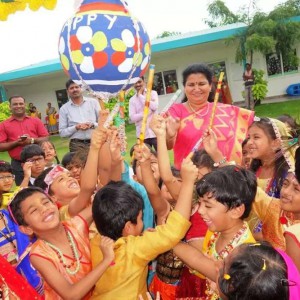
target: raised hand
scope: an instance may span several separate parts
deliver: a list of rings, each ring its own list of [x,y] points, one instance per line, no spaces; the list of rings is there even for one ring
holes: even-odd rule
[[[166,130],[167,124],[166,126],[166,121],[162,116],[158,115],[154,115],[150,123],[150,127],[154,133],[155,133],[157,137],[160,136],[166,136]]]
[[[22,168],[23,168],[24,176],[25,177],[30,178],[31,176],[31,170],[33,163],[31,162],[25,162]]]
[[[134,155],[138,162],[139,161],[140,163],[144,163],[145,161],[150,159],[151,153],[150,149],[144,144],[142,145],[136,145],[134,148]]]
[[[203,139],[203,144],[204,148],[208,154],[210,154],[214,152],[217,147],[217,137],[213,130],[209,128],[204,132]]]
[[[203,144],[204,148],[209,155],[215,162],[219,161],[224,157],[222,153],[219,149],[217,143],[217,137],[215,133],[212,129],[211,129],[210,128],[206,130],[203,136]]]
[[[120,140],[118,136],[118,131],[116,127],[112,127],[110,131],[109,132],[108,137],[109,147],[111,155],[112,163],[117,163],[124,159],[123,158],[121,154],[121,145]]]
[[[184,159],[181,166],[181,171],[180,171],[183,182],[187,181],[191,181],[195,182],[198,176],[198,168],[192,162],[190,157],[188,157]]]
[[[107,130],[104,128],[97,127],[95,130],[93,130],[91,137],[91,147],[98,149],[100,149],[105,142],[107,138]]]
[[[103,126],[108,117],[109,113],[110,113],[108,109],[103,109],[105,110],[100,110],[99,114],[98,123],[98,127],[103,128]]]
[[[171,115],[167,114],[166,123],[167,136],[170,138],[176,137],[175,136],[180,126],[180,122],[179,118],[173,118]]]

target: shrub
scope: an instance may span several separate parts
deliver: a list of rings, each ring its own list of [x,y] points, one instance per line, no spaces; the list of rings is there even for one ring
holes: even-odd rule
[[[0,122],[4,121],[5,120],[11,116],[11,110],[10,112],[9,102],[7,101],[5,102],[0,103]]]
[[[264,99],[265,99],[266,96],[268,91],[267,87],[268,83],[264,78],[264,73],[266,73],[262,70],[259,70],[253,69],[255,81],[255,83],[252,87],[252,91],[254,100],[259,102]]]
[[[132,88],[127,92],[125,96],[124,107],[124,118],[127,125],[129,122],[129,101],[131,97],[135,94],[135,90]],[[105,107],[111,111],[117,102],[119,101],[118,98],[111,98],[108,103],[105,103]]]

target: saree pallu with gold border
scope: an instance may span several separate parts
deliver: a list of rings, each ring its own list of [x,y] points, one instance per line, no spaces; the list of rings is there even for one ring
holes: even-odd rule
[[[254,112],[233,105],[229,105],[218,103],[216,109],[212,130],[216,133],[219,149],[228,160],[233,160],[238,164],[240,164],[242,159],[242,142],[247,137],[248,127],[252,124],[254,116]],[[180,126],[177,135],[174,147],[174,163],[177,168],[180,168],[182,160],[190,153],[197,142],[203,135],[206,130],[209,126],[210,119],[212,111],[213,103],[209,103],[201,110],[197,111],[197,114],[189,112],[184,104],[180,103],[181,104],[174,104],[169,110],[170,115],[174,118],[180,118]]]

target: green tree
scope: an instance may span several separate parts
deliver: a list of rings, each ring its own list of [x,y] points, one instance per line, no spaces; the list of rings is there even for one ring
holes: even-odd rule
[[[245,27],[241,28],[238,33],[227,40],[226,44],[234,43],[238,42],[238,46],[236,49],[236,61],[245,63],[248,57],[251,64],[252,63],[254,51],[266,54],[274,52],[281,53],[284,63],[288,65],[299,66],[299,59],[294,51],[295,43],[300,40],[300,23],[296,20],[300,15],[300,0],[289,0],[277,6],[268,14],[257,11],[255,0],[250,0],[248,6],[241,8],[237,14],[230,11],[223,1],[219,0],[214,0],[208,7],[208,11],[211,19],[204,21],[211,27],[226,25],[241,22],[245,24]]]
[[[176,36],[181,34],[181,32],[173,31],[165,31],[163,32],[156,37],[157,38],[163,38],[172,36]]]

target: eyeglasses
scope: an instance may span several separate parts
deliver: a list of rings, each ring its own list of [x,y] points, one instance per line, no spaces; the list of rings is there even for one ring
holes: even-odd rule
[[[44,157],[38,157],[40,158],[30,159],[26,160],[26,162],[30,162],[34,164],[39,163],[41,163],[44,159]]]
[[[15,179],[15,175],[8,175],[6,176],[0,176],[0,181],[10,180],[14,180]]]

